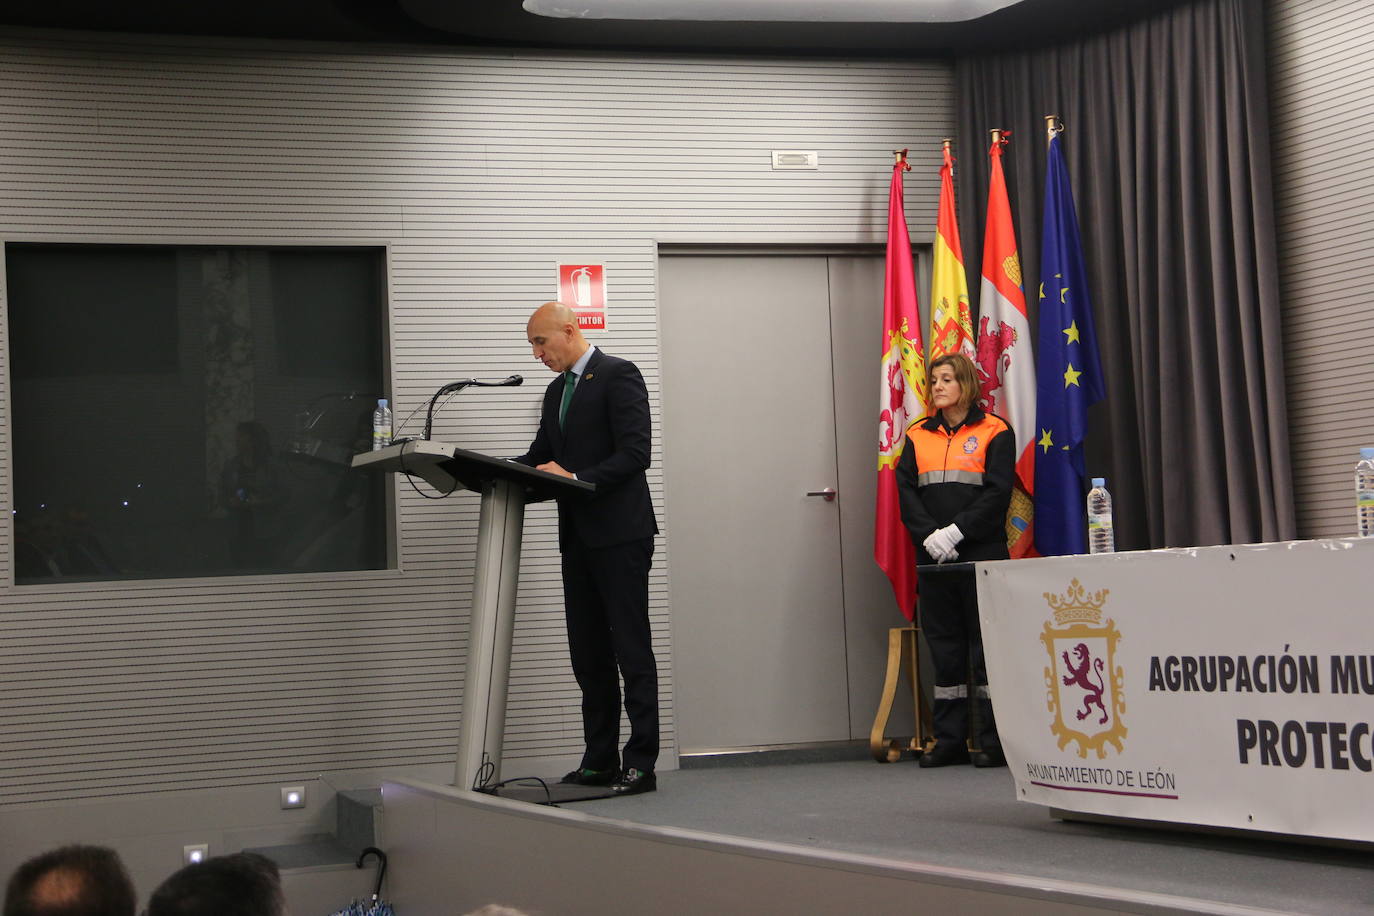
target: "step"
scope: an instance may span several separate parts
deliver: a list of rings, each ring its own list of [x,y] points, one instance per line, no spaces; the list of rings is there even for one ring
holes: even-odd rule
[[[247,848],[242,851],[261,855],[273,861],[281,871],[342,865],[354,866],[360,849],[355,850],[340,843],[336,837],[326,834],[318,834],[306,837],[300,842],[282,845]]]
[[[283,870],[339,865],[355,866],[358,858],[365,848],[376,846],[382,799],[380,788],[341,790],[336,794],[335,829],[333,834],[313,834],[288,844],[247,848],[243,851],[261,854],[275,862]]]
[[[866,759],[870,753],[868,743],[862,740],[839,741],[769,746],[753,748],[735,748],[680,754],[679,767],[684,770],[732,767],[765,766],[848,761]]]
[[[380,787],[340,790],[336,796],[336,838],[340,845],[353,850],[355,860],[364,848],[377,845],[382,807],[382,796]]]

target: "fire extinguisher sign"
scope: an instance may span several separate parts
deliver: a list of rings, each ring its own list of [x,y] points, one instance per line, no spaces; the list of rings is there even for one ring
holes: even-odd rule
[[[572,264],[558,263],[558,300],[573,308],[577,315],[579,328],[583,330],[606,330],[606,304],[605,271],[603,264]]]

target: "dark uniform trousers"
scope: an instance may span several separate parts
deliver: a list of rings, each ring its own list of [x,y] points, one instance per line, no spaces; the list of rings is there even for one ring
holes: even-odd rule
[[[582,709],[586,750],[581,766],[594,770],[614,769],[619,765],[653,772],[659,751],[657,679],[648,612],[648,579],[654,548],[652,536],[613,546],[590,548],[569,537],[562,546],[562,570],[571,663],[582,694]],[[624,706],[632,729],[621,758],[619,744],[622,676],[625,685]]]
[[[1000,749],[987,686],[987,673],[978,615],[976,580],[972,571],[950,571],[921,575],[918,605],[921,629],[929,645],[934,665],[935,697],[932,704],[934,730],[938,745],[963,744],[968,734],[969,702],[967,676],[971,674],[976,712],[979,726],[978,746],[984,750]]]

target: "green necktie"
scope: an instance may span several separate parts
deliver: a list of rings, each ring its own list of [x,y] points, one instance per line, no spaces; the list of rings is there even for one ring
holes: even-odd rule
[[[573,371],[569,370],[564,373],[564,388],[559,416],[560,428],[562,428],[567,410],[572,398],[577,382],[577,376]]]

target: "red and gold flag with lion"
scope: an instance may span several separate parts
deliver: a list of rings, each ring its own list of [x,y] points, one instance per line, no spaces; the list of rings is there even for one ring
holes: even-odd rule
[[[909,424],[927,415],[926,376],[910,239],[904,211],[902,172],[908,168],[904,153],[894,166],[890,189],[878,432],[878,475],[875,534],[875,559],[891,581],[899,608],[908,620],[913,619],[916,590],[915,549],[900,517],[900,507],[894,469],[901,452]]]

